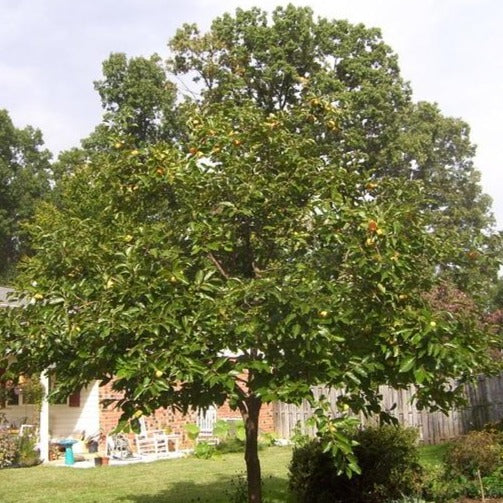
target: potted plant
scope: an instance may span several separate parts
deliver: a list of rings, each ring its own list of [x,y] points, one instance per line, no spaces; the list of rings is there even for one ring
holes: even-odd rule
[[[101,431],[100,431],[87,435],[83,435],[83,440],[86,446],[89,453],[97,453],[98,451],[99,443],[102,437]]]

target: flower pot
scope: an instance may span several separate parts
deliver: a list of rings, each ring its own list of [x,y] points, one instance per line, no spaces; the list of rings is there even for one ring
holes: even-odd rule
[[[109,457],[103,457],[102,460],[102,465],[109,465]]]
[[[103,458],[101,457],[96,457],[95,459],[94,457],[94,462],[95,466],[102,466],[103,462],[102,464]]]

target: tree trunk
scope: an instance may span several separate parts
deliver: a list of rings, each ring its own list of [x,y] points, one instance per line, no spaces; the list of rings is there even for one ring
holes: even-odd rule
[[[262,503],[262,498],[261,473],[260,463],[258,455],[258,423],[261,405],[261,399],[254,396],[249,396],[245,401],[241,410],[242,415],[245,426],[246,435],[245,458],[247,471],[248,503]]]

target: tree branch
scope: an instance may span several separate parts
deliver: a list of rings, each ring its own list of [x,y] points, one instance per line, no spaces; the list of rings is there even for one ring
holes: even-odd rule
[[[219,262],[214,256],[212,253],[208,253],[207,257],[211,260],[221,274],[227,279],[231,278],[230,277],[228,273],[227,273]]]

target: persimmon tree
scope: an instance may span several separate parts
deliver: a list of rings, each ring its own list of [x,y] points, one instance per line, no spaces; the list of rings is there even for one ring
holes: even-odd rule
[[[403,177],[422,181],[426,195],[422,209],[429,214],[431,226],[457,229],[459,260],[465,265],[459,270],[450,269],[451,279],[474,295],[486,296],[494,280],[495,269],[470,259],[480,246],[493,256],[501,255],[501,241],[485,238],[494,233],[489,197],[481,192],[480,175],[473,163],[475,148],[469,138],[470,127],[462,120],[443,116],[436,104],[412,102],[410,85],[401,78],[397,56],[383,40],[379,29],[352,24],[344,20],[315,19],[310,8],[298,8],[290,5],[277,8],[271,15],[259,9],[237,10],[234,16],[226,14],[215,20],[207,33],[202,33],[196,25],[184,25],[170,42],[172,56],[169,62],[170,69],[177,75],[191,77],[197,84],[203,102],[238,102],[246,98],[267,113],[285,109],[306,99],[306,95],[323,96],[346,112],[337,126],[345,130],[344,141],[334,141],[333,136],[321,134],[315,124],[305,123],[298,133],[311,135],[317,143],[319,155],[350,155],[355,151],[361,153],[357,170],[364,171],[372,181],[393,177]]]
[[[319,86],[287,79],[284,70],[258,75],[267,65],[260,63],[259,54],[215,80],[207,76],[201,99],[185,105],[185,134],[172,143],[137,144],[126,137],[113,148],[97,154],[62,183],[57,206],[46,203],[28,228],[35,254],[24,262],[18,286],[26,301],[3,326],[1,342],[17,359],[15,365],[35,371],[57,366],[59,390],[62,395],[96,379],[112,383],[123,396],[117,403],[126,422],[165,406],[183,410],[227,402],[242,413],[246,431],[246,459],[249,502],[262,501],[257,439],[261,406],[276,400],[295,403],[312,396],[311,386],[322,385],[341,388],[340,409],[368,415],[381,413],[378,386],[385,383],[399,389],[415,383],[418,404],[447,411],[458,396],[460,385],[488,365],[488,349],[493,341],[478,322],[476,301],[466,310],[448,312],[432,299],[440,284],[466,267],[495,268],[489,240],[496,238],[480,233],[468,251],[455,226],[435,225],[435,207],[425,179],[405,173],[379,174],[375,163],[392,149],[394,110],[408,99],[393,58],[374,32],[344,24],[309,21],[308,11],[291,7],[284,22],[276,14],[274,30],[291,23],[284,37],[303,34],[301,46],[325,48],[301,78],[318,78]],[[262,53],[274,62],[275,51],[295,49],[266,37],[273,34],[260,11],[239,12],[237,25],[229,16],[217,21],[204,43],[217,43],[212,54],[225,54],[225,38],[215,36],[218,27],[230,30],[229,38],[246,59],[247,40],[236,38],[231,28],[247,22],[252,41],[263,42]],[[337,36],[349,54],[378,54],[381,64],[359,59],[365,70],[384,69],[373,84],[352,82],[353,62],[345,70],[323,66],[338,60],[328,57]],[[325,423],[332,440],[330,446],[347,472],[356,469],[347,440],[336,422]],[[203,46],[181,32],[175,38],[175,63],[179,71],[197,67],[197,60],[186,62],[191,48],[182,44],[183,40],[199,50]],[[283,100],[268,98],[271,85],[292,87]],[[328,80],[335,73],[356,87],[351,91]],[[312,27],[323,27],[330,34],[324,46]],[[382,101],[373,101],[373,86],[385,85]],[[371,94],[360,103],[357,93],[366,88]],[[477,289],[473,274],[469,287]],[[226,68],[215,64],[214,73]],[[387,110],[394,95],[398,101]]]

